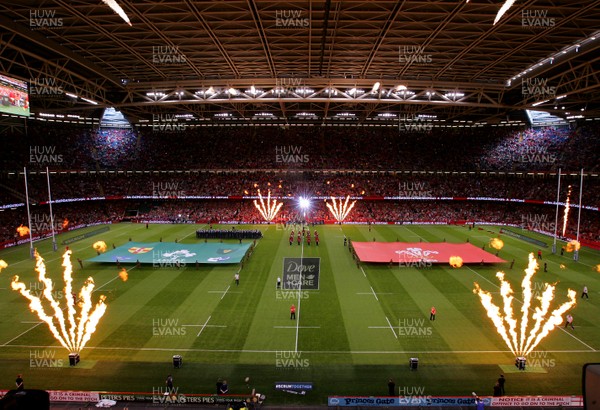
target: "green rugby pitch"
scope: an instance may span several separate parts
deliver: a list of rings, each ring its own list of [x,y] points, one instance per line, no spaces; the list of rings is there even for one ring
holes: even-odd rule
[[[25,298],[10,289],[11,278],[18,274],[24,283],[35,290],[38,283],[27,245],[0,251],[0,257],[10,265],[0,273],[0,388],[11,389],[17,373],[23,373],[27,388],[129,392],[148,392],[162,387],[169,372],[182,393],[214,393],[217,378],[227,379],[231,394],[247,394],[252,387],[266,395],[268,401],[283,404],[324,404],[328,395],[387,395],[387,380],[392,377],[401,393],[418,391],[420,395],[491,395],[493,386],[500,373],[505,373],[507,395],[581,394],[581,373],[584,362],[600,362],[600,274],[592,268],[600,262],[600,252],[582,248],[579,262],[573,262],[572,254],[552,255],[549,247],[543,250],[549,272],[538,271],[533,283],[540,295],[542,282],[558,282],[556,302],[566,301],[567,287],[578,292],[578,303],[573,311],[575,330],[555,329],[528,358],[528,370],[520,373],[514,366],[514,357],[495,330],[473,290],[475,280],[499,301],[497,271],[503,269],[516,292],[515,299],[521,299],[520,282],[530,252],[538,250],[532,244],[502,235],[505,245],[498,256],[516,263],[511,271],[508,263],[494,266],[464,266],[456,270],[447,265],[421,268],[363,264],[358,268],[343,240],[344,235],[354,241],[428,241],[469,242],[481,246],[497,235],[498,227],[468,230],[465,226],[328,225],[310,228],[319,230],[320,247],[288,245],[289,231],[278,225],[236,226],[236,229],[261,229],[265,235],[241,270],[239,287],[233,280],[241,265],[163,267],[126,265],[130,279],[123,283],[114,264],[85,263],[81,270],[75,258],[86,260],[96,255],[91,245],[98,239],[120,247],[131,237],[134,242],[175,241],[198,244],[194,231],[203,225],[150,225],[121,223],[109,226],[110,231],[71,244],[75,290],[91,275],[97,286],[93,299],[106,294],[107,311],[81,356],[81,362],[75,367],[68,367],[68,353],[52,337],[46,325],[30,312]],[[282,274],[283,257],[321,257],[320,290],[300,292],[300,306],[297,291],[276,291],[276,278]],[[35,244],[47,263],[48,275],[54,280],[57,298],[62,299],[62,246],[54,253],[49,239]],[[275,381],[314,382],[315,389],[303,396],[274,391]],[[98,228],[92,227],[60,235],[57,242]],[[183,355],[183,367],[173,369],[172,355]],[[410,371],[408,364],[410,357],[419,357],[418,371]],[[292,303],[298,306],[297,320],[290,320],[289,309]],[[590,300],[579,299],[584,284],[590,289]],[[437,307],[437,320],[429,321],[430,306]],[[550,244],[552,239],[527,233]]]

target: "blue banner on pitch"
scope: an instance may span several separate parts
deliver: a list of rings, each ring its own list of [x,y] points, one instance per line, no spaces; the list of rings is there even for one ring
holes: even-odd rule
[[[129,242],[124,245],[90,259],[90,262],[134,263],[151,264],[156,267],[170,267],[176,264],[182,265],[205,264],[233,264],[238,263],[243,259],[251,244],[204,243],[198,244],[188,244],[164,242],[155,242],[147,243]]]

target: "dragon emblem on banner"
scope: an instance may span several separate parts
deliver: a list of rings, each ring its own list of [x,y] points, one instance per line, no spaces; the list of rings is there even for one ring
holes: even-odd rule
[[[395,251],[399,255],[429,262],[437,262],[437,258],[436,260],[435,257],[431,257],[431,255],[436,255],[440,252],[431,250],[424,250],[418,247],[411,247],[404,250]]]

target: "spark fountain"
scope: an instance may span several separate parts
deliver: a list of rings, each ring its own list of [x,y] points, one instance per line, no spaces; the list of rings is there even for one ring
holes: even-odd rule
[[[524,366],[524,361],[527,355],[554,329],[563,322],[563,314],[576,305],[576,294],[575,290],[567,289],[568,300],[550,312],[550,308],[555,296],[556,283],[552,284],[545,283],[544,291],[540,297],[536,298],[539,302],[539,306],[532,308],[532,302],[533,298],[532,279],[539,266],[532,252],[529,256],[529,263],[521,284],[523,295],[520,320],[513,310],[514,292],[509,282],[505,280],[504,272],[498,272],[496,276],[500,282],[500,291],[503,302],[502,308],[493,302],[491,293],[480,288],[479,284],[475,282],[475,288],[473,292],[479,296],[482,304],[493,323],[497,331],[512,352],[517,358],[517,362]],[[530,329],[530,320],[532,324]]]
[[[563,217],[563,223],[562,236],[564,237],[566,232],[568,221],[568,217],[570,210],[570,204],[571,186],[569,186],[568,189],[567,199],[566,199],[564,212]]]
[[[271,203],[270,189],[268,193],[266,204],[259,190],[258,191],[258,195],[260,204],[255,200],[253,201],[255,206],[262,216],[266,222],[271,222],[276,216],[279,212],[284,202],[279,202],[274,198]]]
[[[348,195],[344,203],[341,198],[337,203],[335,197],[331,196],[332,204],[326,203],[327,207],[338,223],[342,223],[346,218],[350,212],[353,208],[356,202],[356,200],[349,204],[350,196]]]
[[[38,280],[43,286],[43,294],[39,297],[33,295],[23,282],[19,282],[19,277],[15,275],[11,284],[12,289],[21,293],[29,302],[29,309],[38,315],[39,319],[46,323],[53,336],[62,346],[68,350],[70,359],[76,357],[76,362],[70,361],[72,365],[79,361],[79,354],[88,342],[95,331],[100,320],[106,311],[105,296],[101,295],[95,307],[92,302],[92,295],[95,285],[92,277],[88,277],[76,298],[73,292],[72,264],[70,259],[71,251],[67,250],[63,255],[64,301],[65,307],[53,296],[54,283],[46,274],[46,267],[43,259],[35,249],[34,255],[36,263],[35,269],[38,274]]]

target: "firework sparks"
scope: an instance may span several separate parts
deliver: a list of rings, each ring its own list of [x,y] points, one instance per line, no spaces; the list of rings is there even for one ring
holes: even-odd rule
[[[460,268],[463,264],[463,259],[459,256],[450,256],[449,260],[449,264],[453,267],[456,268]]]
[[[98,241],[93,244],[93,249],[100,253],[102,253],[106,252],[107,248],[107,246],[105,242],[103,241]]]
[[[599,264],[595,266],[595,270],[600,273],[600,264]]]
[[[514,316],[512,305],[514,299],[511,284],[505,280],[504,272],[498,272],[496,276],[500,281],[500,287],[503,300],[503,311],[493,302],[491,293],[480,288],[479,284],[475,283],[474,293],[480,297],[481,302],[499,334],[513,353],[518,356],[526,356],[555,328],[563,322],[562,315],[576,305],[576,292],[568,288],[568,300],[552,311],[550,309],[555,296],[556,284],[545,283],[542,295],[536,298],[539,302],[539,306],[535,307],[531,315],[530,310],[533,297],[532,279],[539,266],[532,252],[529,256],[529,263],[521,284],[523,292],[523,303],[521,309],[521,316],[519,320]],[[534,325],[529,329],[529,321]]]
[[[79,306],[79,316],[77,316],[76,300],[72,296],[72,276],[71,251],[66,251],[63,255],[63,278],[65,285],[65,308],[61,307],[59,301],[53,297],[54,282],[46,276],[46,267],[43,259],[36,250],[34,254],[36,261],[35,269],[38,274],[38,279],[43,285],[43,292],[41,297],[32,295],[24,283],[19,281],[19,276],[14,276],[11,286],[13,290],[18,291],[29,301],[30,310],[38,315],[41,320],[46,323],[50,331],[57,341],[71,353],[79,353],[85,346],[96,329],[98,323],[106,310],[105,297],[101,295],[94,308],[91,297],[95,285],[91,276],[87,279],[78,296]],[[66,307],[66,318],[64,311]]]
[[[119,276],[123,282],[127,281],[128,279],[128,273],[126,269],[124,268],[123,267],[119,273]]]
[[[0,260],[0,272],[4,269],[8,267],[8,265],[4,260]]]
[[[566,265],[562,264],[559,265],[560,269],[566,269]]]
[[[494,21],[493,25],[495,25],[515,2],[517,0],[506,0],[498,12]],[[466,4],[467,3],[471,0],[466,0]]]
[[[255,200],[253,201],[255,206],[262,216],[266,222],[271,222],[276,216],[279,212],[283,204],[283,202],[278,203],[276,199],[271,200],[270,191],[269,189],[266,204],[259,190],[258,189],[258,193],[260,204]]]
[[[489,243],[490,246],[495,249],[498,250],[502,249],[504,245],[504,243],[501,239],[497,238],[492,238]]]
[[[20,226],[16,228],[16,230],[21,237],[28,235],[30,231],[29,227],[25,226],[21,224]]]
[[[579,251],[581,244],[576,240],[571,240],[566,244],[565,249],[568,252]]]
[[[342,199],[339,200],[339,204],[333,196],[331,198],[333,204],[326,203],[327,207],[338,223],[342,223],[346,218],[350,212],[353,208],[356,202],[356,200],[349,204],[350,197],[349,194],[346,198],[345,202],[342,203]]]
[[[563,219],[563,223],[562,236],[564,236],[566,232],[568,221],[568,217],[570,210],[570,203],[571,187],[569,184],[568,188],[568,192],[564,210]]]
[[[62,223],[62,228],[63,230],[67,228],[69,224],[69,220],[66,218],[65,218]]]
[[[132,26],[132,25],[128,17],[124,11],[116,1],[117,0],[101,0],[106,4],[116,13],[130,26]]]

